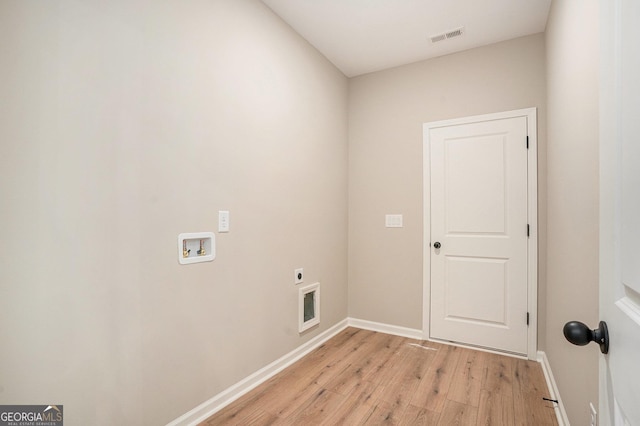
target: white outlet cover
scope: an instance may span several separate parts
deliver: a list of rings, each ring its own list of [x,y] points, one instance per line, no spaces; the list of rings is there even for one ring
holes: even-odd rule
[[[303,283],[304,277],[303,268],[299,268],[294,270],[294,283],[297,284]]]

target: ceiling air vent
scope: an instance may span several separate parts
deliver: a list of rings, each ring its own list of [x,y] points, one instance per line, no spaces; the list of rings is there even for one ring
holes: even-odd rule
[[[444,33],[435,35],[430,37],[432,43],[440,42],[441,41],[452,38],[456,37],[461,36],[464,34],[464,27],[460,27],[446,32]]]
[[[441,34],[433,36],[430,37],[433,44],[434,43],[447,39],[446,38],[446,34]]]

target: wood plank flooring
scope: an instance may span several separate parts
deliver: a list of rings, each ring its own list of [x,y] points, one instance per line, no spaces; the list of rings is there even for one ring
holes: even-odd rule
[[[203,422],[200,426],[221,425],[444,425],[476,426],[521,425],[539,426],[557,425],[553,403],[541,399],[549,394],[540,365],[535,362],[447,345],[411,339],[354,328],[347,328],[302,359]]]

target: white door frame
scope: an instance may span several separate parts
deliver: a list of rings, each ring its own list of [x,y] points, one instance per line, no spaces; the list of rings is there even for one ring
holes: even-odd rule
[[[425,123],[423,125],[423,310],[423,339],[430,340],[430,333],[431,255],[431,197],[430,190],[431,184],[429,131],[433,128],[520,117],[526,117],[529,148],[528,153],[527,171],[528,187],[528,216],[529,230],[527,266],[528,274],[527,306],[529,314],[527,357],[532,360],[537,359],[537,317],[538,271],[538,221],[537,210],[538,206],[537,195],[537,108],[524,109]]]

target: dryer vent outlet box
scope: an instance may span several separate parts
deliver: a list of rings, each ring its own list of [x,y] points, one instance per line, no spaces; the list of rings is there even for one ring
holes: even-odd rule
[[[320,283],[316,283],[300,288],[299,291],[299,331],[300,333],[320,323]]]

